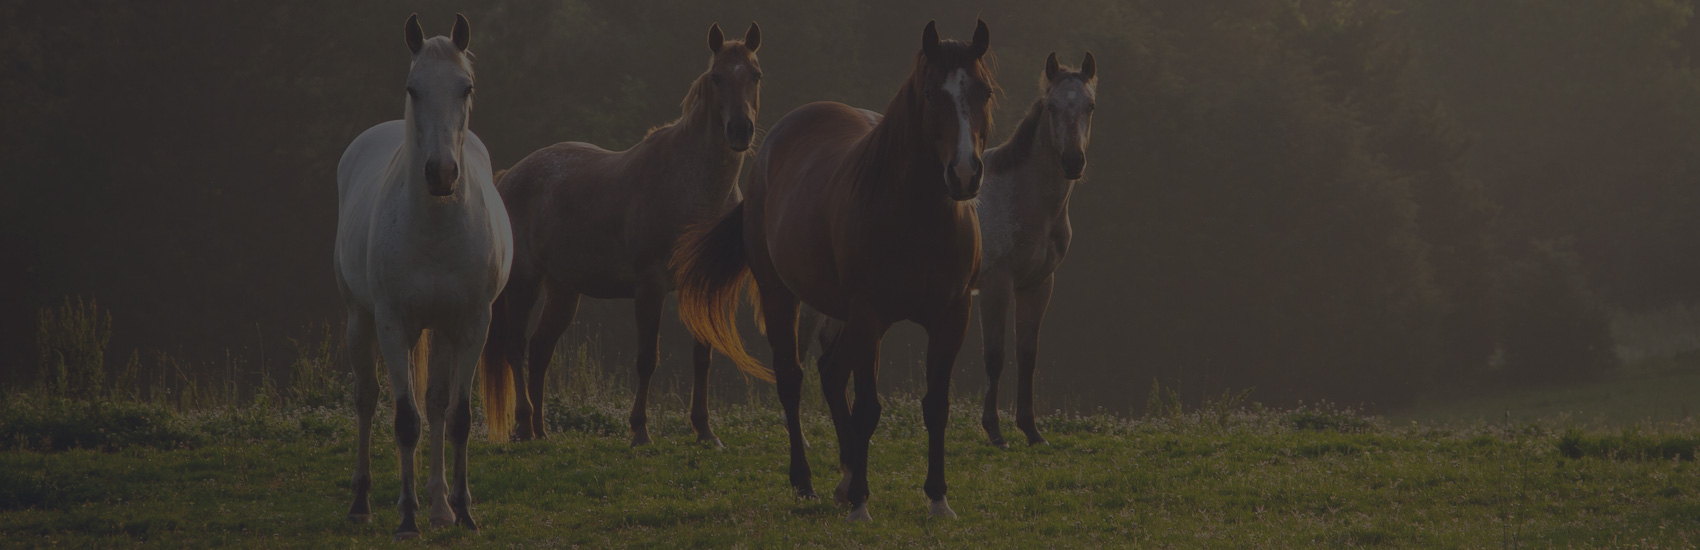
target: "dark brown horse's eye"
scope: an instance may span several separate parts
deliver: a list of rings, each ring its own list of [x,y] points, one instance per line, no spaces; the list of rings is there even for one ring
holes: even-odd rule
[[[720,85],[722,81],[722,77],[718,74],[711,74],[711,81],[716,85]]]

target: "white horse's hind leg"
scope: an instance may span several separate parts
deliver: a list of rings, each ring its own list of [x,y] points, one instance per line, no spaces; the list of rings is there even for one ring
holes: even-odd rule
[[[381,313],[377,316],[379,345],[390,380],[392,393],[395,398],[395,434],[398,450],[401,490],[397,506],[401,519],[394,536],[399,540],[416,537],[419,533],[415,518],[418,507],[416,488],[415,458],[420,433],[420,420],[414,394],[410,355],[419,335],[419,330],[409,330],[402,326],[399,319],[388,318]]]
[[[450,343],[439,331],[427,331],[426,337],[431,339],[430,346],[429,373],[425,403],[427,423],[429,467],[426,488],[428,501],[431,511],[430,516],[432,527],[447,527],[455,524],[456,516],[448,502],[448,485],[445,479],[445,443],[446,439],[445,416],[451,401],[451,387],[454,381],[455,354],[462,347],[459,342]]]
[[[374,359],[373,323],[370,314],[352,310],[348,313],[346,332],[347,348],[355,377],[358,437],[357,444],[357,461],[351,482],[354,498],[348,516],[351,521],[358,523],[370,522],[371,516],[369,498],[372,481],[370,471],[371,428],[379,392]]]

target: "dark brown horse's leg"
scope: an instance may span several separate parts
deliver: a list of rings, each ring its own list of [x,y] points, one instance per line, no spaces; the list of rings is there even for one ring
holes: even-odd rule
[[[883,408],[877,396],[880,340],[889,325],[880,322],[870,314],[852,313],[832,349],[834,368],[850,368],[855,380],[855,399],[849,415],[847,444],[841,451],[842,462],[850,471],[848,498],[852,508],[846,521],[870,521],[871,517],[867,510],[869,491],[867,468],[870,440],[879,423]]]
[[[1007,443],[1001,432],[998,405],[1001,374],[1005,364],[1005,338],[1008,328],[1008,310],[1011,303],[1009,280],[1000,273],[982,278],[980,292],[982,342],[987,381],[987,386],[983,399],[982,427],[987,435],[989,443],[1000,448],[1008,448]]]
[[[532,404],[530,431],[538,439],[546,438],[545,406],[546,376],[562,334],[570,327],[575,318],[580,298],[577,292],[551,285],[547,292],[543,310],[536,329],[531,337],[527,356],[529,375],[526,391]]]
[[[811,307],[804,306],[800,308],[798,326],[796,331],[798,355],[800,361],[806,358],[815,336],[820,328],[821,322],[825,316]],[[825,353],[824,347],[820,352]]]
[[[514,390],[514,426],[510,438],[516,441],[532,440],[533,404],[526,391],[527,329],[535,305],[540,293],[540,280],[524,278],[520,270],[516,269],[492,309],[492,316],[496,317],[493,328],[488,337],[497,340],[495,344],[510,368]]]
[[[374,358],[375,350],[373,321],[370,314],[350,310],[347,320],[346,334],[347,348],[355,376],[358,438],[356,450],[357,458],[355,470],[351,482],[354,493],[354,499],[347,517],[355,523],[367,523],[371,521],[369,498],[372,482],[370,471],[371,453],[371,428],[379,394],[379,389]]]
[[[850,420],[851,416],[847,393],[848,383],[852,374],[852,367],[844,364],[833,351],[842,332],[843,323],[816,313],[822,318],[820,325],[821,354],[817,362],[824,400],[828,406],[840,453],[839,470],[842,477],[834,492],[834,503],[841,505],[849,505],[849,491],[851,475],[845,461],[853,433]]]
[[[807,446],[803,438],[800,413],[801,391],[803,374],[798,359],[796,331],[799,307],[797,297],[781,284],[758,285],[763,316],[767,329],[767,338],[773,353],[773,366],[776,382],[776,389],[785,414],[790,453],[789,480],[798,497],[812,499],[818,497],[812,486],[812,475],[806,455]]]
[[[924,490],[930,501],[931,517],[955,519],[956,515],[949,507],[946,500],[947,486],[944,473],[945,435],[949,417],[949,401],[950,383],[955,363],[969,323],[971,300],[965,296],[926,327],[928,333],[927,366],[927,392],[922,401],[924,420],[928,433],[928,472]]]
[[[710,443],[717,448],[726,447],[713,432],[709,422],[708,394],[709,390],[709,376],[712,359],[712,351],[709,345],[697,340],[693,347],[693,356],[694,376],[691,399],[691,422],[700,442]]]
[[[629,418],[630,428],[632,432],[632,447],[652,443],[647,427],[647,400],[652,376],[658,365],[659,329],[661,313],[667,291],[662,284],[648,284],[637,287],[635,295],[635,309],[639,348],[635,365],[637,381],[632,409]]]
[[[1019,380],[1016,411],[1017,426],[1027,435],[1029,444],[1034,445],[1048,443],[1036,427],[1033,405],[1034,380],[1041,324],[1051,296],[1054,284],[1054,274],[1033,287],[1016,291],[1016,311],[1017,355]]]

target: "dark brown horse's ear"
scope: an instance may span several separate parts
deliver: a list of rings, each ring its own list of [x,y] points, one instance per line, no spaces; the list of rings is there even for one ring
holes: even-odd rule
[[[938,60],[940,52],[940,41],[935,21],[929,21],[923,32],[922,43],[922,52],[929,62]]]
[[[977,20],[977,27],[971,45],[971,55],[976,59],[983,57],[987,52],[989,48],[989,30],[986,24],[983,20]]]
[[[1080,69],[1081,74],[1089,81],[1095,79],[1095,56],[1089,51],[1086,53]]]
[[[748,50],[753,53],[760,47],[761,41],[761,34],[759,26],[753,21],[747,32],[743,41]]]
[[[463,51],[467,50],[470,40],[470,27],[469,22],[464,15],[457,13],[456,20],[451,33],[451,40],[458,50]]]
[[[724,35],[717,23],[711,25],[708,36],[708,46],[713,53],[718,53],[724,44]]]
[[[1051,52],[1047,58],[1044,70],[1047,81],[1055,81],[1061,69],[1055,52]]]
[[[422,29],[419,24],[416,12],[410,16],[405,25],[405,36],[407,45],[413,54],[417,54],[421,51],[424,39]]]

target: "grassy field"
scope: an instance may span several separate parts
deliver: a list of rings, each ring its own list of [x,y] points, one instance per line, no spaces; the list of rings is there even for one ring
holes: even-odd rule
[[[798,501],[786,486],[784,432],[775,407],[727,407],[717,411],[717,431],[729,447],[718,450],[694,444],[681,409],[651,415],[657,445],[630,449],[619,404],[556,406],[550,422],[560,430],[546,443],[475,445],[471,477],[482,533],[428,527],[418,544],[448,546],[793,547],[803,546],[990,547],[1693,547],[1700,544],[1700,472],[1693,461],[1700,425],[1685,420],[1621,429],[1576,431],[1537,422],[1441,424],[1364,418],[1350,412],[1320,408],[1284,411],[1221,408],[1140,420],[1100,416],[1052,416],[1043,420],[1051,445],[1000,450],[983,444],[971,400],[958,399],[948,447],[950,498],[960,520],[928,520],[924,495],[924,432],[915,398],[889,397],[872,458],[873,525],[847,525],[831,501]],[[375,456],[374,524],[357,526],[344,521],[353,453],[352,423],[344,411],[258,409],[180,414],[146,405],[86,403],[14,396],[4,402],[0,438],[0,545],[73,547],[366,547],[387,542],[398,518],[392,504],[398,490],[388,412],[381,413]],[[817,412],[806,419],[817,486],[829,489],[838,480],[829,421]]]

